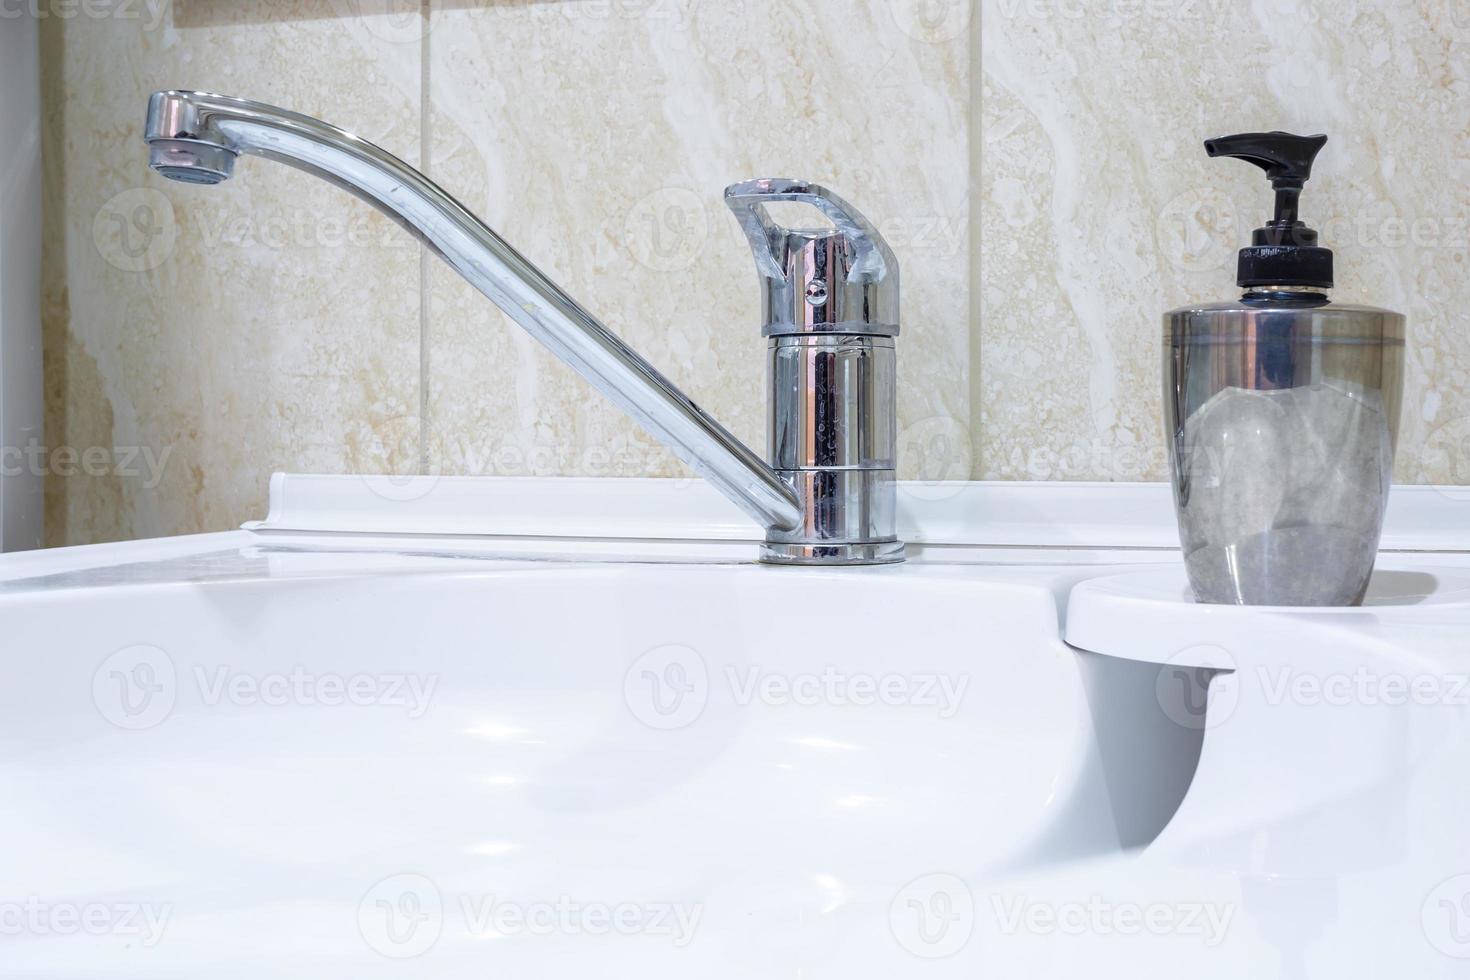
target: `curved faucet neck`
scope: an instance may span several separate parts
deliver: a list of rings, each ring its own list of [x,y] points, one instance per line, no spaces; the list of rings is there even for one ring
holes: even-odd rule
[[[196,92],[166,91],[151,96],[145,132],[153,168],[171,179],[212,184],[230,178],[238,154],[258,155],[310,172],[352,193],[388,214],[433,250],[512,319],[616,403],[638,423],[767,530],[789,530],[802,526],[803,508],[794,490],[770,467],[475,215],[417,170],[373,144],[313,118],[249,100]]]

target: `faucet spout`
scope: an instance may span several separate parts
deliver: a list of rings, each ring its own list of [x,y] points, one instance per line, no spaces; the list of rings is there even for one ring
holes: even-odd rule
[[[239,154],[257,155],[310,172],[378,207],[428,246],[518,324],[579,373],[764,528],[791,531],[803,522],[803,509],[795,491],[777,473],[488,226],[420,172],[375,145],[311,117],[249,100],[190,91],[163,91],[150,96],[145,133],[152,169],[173,180],[213,185],[230,177]]]

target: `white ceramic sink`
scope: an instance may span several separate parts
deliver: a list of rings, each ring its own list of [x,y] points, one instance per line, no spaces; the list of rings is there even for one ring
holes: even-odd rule
[[[1452,678],[1464,586],[1456,555],[1434,555],[1438,578],[1416,594],[1412,555],[1386,558],[1380,607],[1311,615],[1180,607],[1169,552],[921,540],[917,560],[896,568],[830,571],[762,567],[737,558],[746,544],[715,520],[701,533],[651,540],[620,533],[571,541],[542,536],[519,513],[514,535],[423,528],[423,508],[354,516],[278,483],[271,520],[248,531],[0,559],[0,613],[6,629],[0,716],[6,806],[0,810],[0,977],[823,977],[1128,975],[1138,965],[1208,976],[1342,976],[1367,954],[1425,977],[1465,965],[1437,916],[1459,914],[1454,874],[1470,871],[1463,832],[1470,792],[1441,781],[1465,760],[1466,707],[1357,705],[1335,711],[1272,699],[1260,665],[1355,662]],[[1293,912],[1336,952],[1318,962],[1271,918]],[[1171,922],[1163,931],[1119,927],[1128,905]],[[1190,703],[1189,679],[1214,685],[1211,721]]]
[[[174,909],[164,941],[139,958],[138,976],[219,974],[217,955],[247,932],[272,935],[268,947],[244,946],[226,975],[263,976],[293,956],[350,977],[392,973],[382,958],[417,947],[356,936],[363,897],[417,881],[443,901],[442,935],[414,975],[452,975],[490,960],[515,976],[540,976],[548,957],[585,975],[771,974],[788,965],[902,966],[904,951],[887,941],[888,899],[896,886],[942,867],[965,873],[1036,861],[1039,840],[1090,819],[1105,845],[1106,803],[1087,816],[1075,802],[1093,741],[1078,660],[1058,638],[1055,599],[1046,584],[916,565],[874,575],[715,565],[468,562],[468,568],[309,577],[312,557],[246,553],[207,559],[239,566],[242,580],[72,589],[0,599],[11,635],[44,637],[44,654],[9,662],[1,702],[7,738],[5,839],[27,843],[7,856],[8,878],[28,894],[129,895]],[[666,904],[697,920],[697,942],[606,942],[509,936],[487,945],[488,927],[464,919],[460,902],[555,903],[564,896],[577,903]],[[112,941],[28,943],[12,964],[73,964],[80,975]]]

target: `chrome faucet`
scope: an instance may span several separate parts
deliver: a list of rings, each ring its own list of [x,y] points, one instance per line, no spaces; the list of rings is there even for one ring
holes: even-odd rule
[[[895,534],[893,449],[895,438],[893,339],[898,327],[897,263],[879,236],[857,212],[823,189],[793,181],[750,181],[728,188],[726,198],[753,244],[763,278],[772,390],[769,420],[773,467],[765,463],[484,223],[418,171],[371,143],[311,117],[249,100],[197,92],[163,91],[150,96],[145,131],[152,168],[170,180],[213,185],[231,177],[237,156],[251,153],[313,173],[376,206],[430,247],[511,318],[594,385],[767,531],[761,559],[784,564],[872,564],[903,560],[903,546]],[[762,203],[769,200],[807,200],[825,213],[835,227],[817,232],[786,232],[772,224]]]

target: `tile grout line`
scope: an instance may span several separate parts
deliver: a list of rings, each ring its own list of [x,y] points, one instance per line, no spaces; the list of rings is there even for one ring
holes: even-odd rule
[[[430,423],[429,410],[430,362],[430,310],[429,287],[431,254],[427,246],[421,243],[419,263],[419,311],[420,333],[419,384],[419,450],[418,471],[422,474],[428,473],[430,465]],[[421,0],[422,31],[420,41],[420,141],[419,170],[428,175],[431,152],[430,68],[431,0]]]
[[[970,251],[968,313],[969,354],[968,415],[965,421],[970,444],[971,460],[967,479],[983,479],[984,465],[983,449],[984,433],[982,423],[984,394],[982,374],[984,370],[983,302],[983,172],[984,152],[982,122],[984,4],[975,3],[971,7],[974,20],[968,31],[969,59],[968,97],[969,185],[969,230],[968,243]]]

